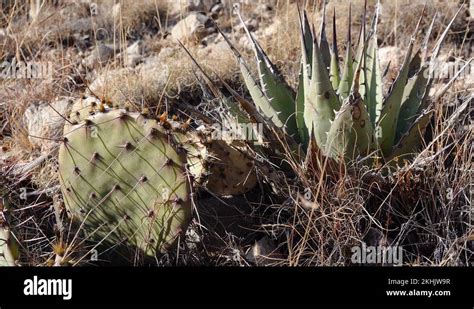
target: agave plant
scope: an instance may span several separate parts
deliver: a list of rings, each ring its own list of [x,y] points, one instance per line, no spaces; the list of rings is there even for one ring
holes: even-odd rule
[[[366,27],[367,5],[366,3],[357,46],[354,51],[351,40],[351,9],[349,8],[346,51],[343,66],[340,68],[338,49],[335,10],[333,16],[333,40],[331,48],[326,35],[326,8],[325,8],[318,39],[312,29],[306,13],[299,11],[302,58],[298,89],[292,89],[246,26],[240,13],[236,7],[238,14],[253,48],[257,62],[258,79],[253,77],[249,66],[237,50],[222,33],[237,58],[244,79],[257,111],[264,120],[281,129],[296,142],[306,147],[313,141],[314,146],[327,157],[338,160],[351,160],[357,158],[382,158],[387,162],[400,157],[407,157],[421,147],[423,133],[428,125],[433,113],[432,103],[445,93],[447,86],[433,97],[429,95],[433,80],[430,76],[430,69],[436,60],[443,42],[452,24],[461,10],[460,8],[442,34],[431,52],[428,51],[428,44],[436,17],[434,17],[419,50],[415,51],[415,42],[421,18],[406,50],[405,58],[396,78],[387,94],[383,94],[383,73],[378,56],[377,30],[378,16],[378,8],[375,13],[370,27]],[[241,106],[247,111],[253,110],[247,106]]]

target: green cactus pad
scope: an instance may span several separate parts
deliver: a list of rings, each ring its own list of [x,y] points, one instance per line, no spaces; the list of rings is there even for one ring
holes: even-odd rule
[[[74,219],[78,219],[88,238],[95,243],[110,243],[116,245],[122,244],[129,248],[135,248],[147,256],[153,256],[158,252],[170,247],[185,229],[190,219],[191,209],[190,192],[185,171],[186,160],[173,137],[168,130],[154,120],[148,119],[137,113],[128,113],[123,110],[108,110],[90,116],[78,124],[71,126],[65,134],[59,153],[59,167],[61,187],[67,208]]]
[[[20,255],[19,249],[19,245],[13,234],[9,228],[5,225],[0,222],[0,267],[5,266],[16,266]]]
[[[8,200],[4,197],[1,196],[3,189],[2,191],[0,187],[0,267],[7,266],[17,266],[20,256],[20,246],[18,241],[16,237],[10,228],[8,222],[7,223],[8,217],[7,215],[8,211]]]

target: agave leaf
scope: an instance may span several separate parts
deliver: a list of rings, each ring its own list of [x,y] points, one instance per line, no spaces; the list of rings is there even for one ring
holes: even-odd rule
[[[258,111],[258,107],[248,101],[239,94],[219,76],[217,76],[222,84],[236,100],[243,111],[247,113],[252,123],[263,124],[264,134],[264,140],[268,140],[271,148],[272,146],[272,153],[281,153],[283,152],[288,153],[288,149],[295,158],[295,159],[299,161],[300,151],[299,145],[291,138],[287,135],[282,135],[280,129],[276,126],[274,122],[267,118]],[[259,145],[256,149],[262,149]],[[285,150],[281,148],[285,146]]]
[[[438,40],[434,48],[431,56],[432,60],[436,59],[438,56],[445,39],[449,32],[454,22],[459,14],[464,8],[464,4],[460,6],[460,7],[453,17],[450,22],[447,26]]]
[[[344,103],[331,126],[328,136],[326,152],[329,156],[335,159],[344,156],[347,161],[355,158],[360,155],[367,155],[374,149],[374,132],[372,124],[363,99],[359,92],[361,69],[360,65],[351,88],[351,93]]]
[[[435,23],[437,18],[438,12],[435,12],[435,14],[426,33],[425,37],[422,43],[420,48],[422,52],[421,54],[421,58],[423,64],[424,63],[427,61],[428,57],[428,46],[429,42],[432,32]]]
[[[364,3],[364,10],[363,17],[359,33],[358,40],[358,44],[356,50],[356,55],[354,60],[355,64],[353,65],[358,66],[359,62],[358,64],[359,59],[365,60],[364,58],[360,58],[366,48],[367,32],[366,32],[367,10],[367,0],[365,0]],[[361,77],[361,84],[363,84],[364,78],[363,74]]]
[[[285,122],[281,121],[277,111],[273,107],[255,80],[252,76],[247,66],[241,57],[239,60],[239,65],[246,85],[252,98],[260,113],[261,112],[269,119],[278,127],[283,128],[285,127]]]
[[[423,135],[429,123],[434,111],[432,110],[428,110],[418,117],[414,123],[412,124],[407,133],[401,137],[400,141],[394,147],[392,152],[389,157],[389,161],[390,161],[396,158],[400,159],[403,158],[408,158],[414,154],[419,148],[423,139]]]
[[[228,110],[230,114],[238,123],[247,123],[249,120],[248,116],[246,115],[244,111],[242,111],[240,107],[237,103],[232,100],[228,98],[224,97],[221,101],[225,107],[227,107]]]
[[[415,54],[412,59],[410,63],[409,70],[408,78],[411,78],[415,76],[420,70],[422,65],[421,50],[420,48]]]
[[[333,89],[337,90],[339,86],[340,82],[340,78],[339,65],[337,58],[337,56],[333,54],[332,57],[331,61],[330,74],[330,80],[333,87]]]
[[[425,90],[420,105],[419,110],[426,108],[431,101],[436,101],[451,87],[453,83],[467,66],[472,59],[460,70],[458,72],[441,90],[436,93],[433,100],[429,100],[428,97],[435,78],[431,75],[432,70],[436,70],[438,65],[437,60],[441,47],[453,24],[459,14],[465,5],[461,5],[461,6],[454,15],[448,25],[443,32],[436,43],[430,56],[428,53],[428,44],[438,12],[436,12],[425,36],[420,48],[420,56],[423,67],[427,66],[426,70],[422,73],[424,75],[421,79],[428,77],[428,81],[426,83]],[[421,17],[418,23],[417,28],[419,27],[421,21]],[[426,8],[426,3],[425,5],[424,11]]]
[[[352,153],[353,157],[356,155],[367,155],[374,147],[374,126],[373,126],[367,109],[362,96],[359,91],[360,87],[360,80],[362,76],[362,66],[361,65],[356,73],[349,98],[349,102],[352,108],[351,113],[353,124],[352,136],[351,137],[353,145],[348,144],[358,151]]]
[[[341,159],[345,160],[347,151],[349,148],[352,126],[351,106],[349,102],[349,98],[347,98],[339,111],[336,113],[334,121],[331,124],[329,132],[327,134],[327,141],[325,147],[324,146],[326,156],[337,160]]]
[[[314,38],[306,11],[303,12],[303,17],[301,18],[300,29],[302,29],[302,38],[305,38],[302,42],[302,46],[303,50],[302,50],[305,54],[303,60],[306,61],[306,64],[312,65],[313,44]],[[311,70],[309,70],[309,77],[311,77]],[[308,80],[308,84],[309,86],[309,82]]]
[[[368,98],[369,90],[372,85],[370,80],[372,77],[368,71],[372,72],[372,70],[377,73],[377,69],[373,69],[374,65],[372,61],[376,61],[377,57],[377,44],[376,29],[378,21],[378,15],[380,4],[377,5],[376,15],[374,15],[369,34],[366,29],[367,11],[367,1],[365,1],[363,18],[359,35],[359,40],[356,52],[356,57],[354,62],[357,67],[361,66],[362,69],[360,77],[360,87],[359,91],[361,95],[365,100],[366,105],[374,118],[375,105],[376,105],[375,98],[378,89],[373,89],[373,97]],[[374,76],[374,80],[376,81],[376,76]],[[373,87],[377,87],[376,83]],[[369,49],[371,46],[373,50]]]
[[[304,89],[304,75],[303,71],[304,69],[302,64],[301,70],[299,76],[298,91],[296,96],[295,105],[295,111],[296,123],[300,141],[301,141],[304,146],[308,146],[308,130],[305,123],[304,118],[304,100],[305,94]]]
[[[383,80],[379,57],[378,56],[377,27],[379,10],[377,9],[376,15],[375,15],[368,41],[364,68],[365,74],[361,77],[365,86],[365,98],[367,107],[372,125],[374,127],[381,113],[383,101]]]
[[[366,87],[367,85],[366,96],[367,106],[370,116],[371,123],[375,126],[376,122],[380,117],[383,101],[383,79],[379,61],[378,56],[376,42],[372,42],[369,46],[369,54],[367,57],[367,65],[366,72],[367,80]]]
[[[403,135],[405,134],[416,119],[417,118],[417,114],[421,107],[428,84],[428,80],[429,68],[426,64],[415,76],[408,80],[407,84],[406,84],[401,105],[399,119],[398,119],[395,143],[398,143]]]
[[[307,55],[312,55],[312,48],[313,37],[306,13],[305,11],[302,17],[299,5],[298,9],[300,28],[301,50],[302,50],[301,69],[299,79],[298,90],[295,105],[295,111],[296,123],[301,142],[306,147],[309,141],[308,129],[305,123],[304,116],[305,89],[309,89],[311,65],[312,59]]]
[[[336,15],[335,10],[334,8],[333,15],[333,37],[332,52],[331,56],[330,75],[331,84],[332,84],[334,90],[337,90],[339,86],[340,80],[340,79],[339,56],[337,43],[336,22]]]
[[[359,91],[360,87],[360,81],[362,70],[362,66],[361,65],[356,73],[349,98],[349,102],[352,108],[351,113],[353,124],[353,129],[351,138],[353,141],[353,148],[358,150],[358,153],[355,152],[351,155],[367,155],[374,147],[374,127],[371,121],[370,115],[367,109],[362,96]]]
[[[304,89],[309,89],[311,77],[312,77],[313,57],[312,58],[313,52],[313,46],[314,38],[309,22],[306,12],[304,12],[303,17],[300,22],[301,36],[300,34],[301,41],[302,59],[303,81],[303,85]]]
[[[433,103],[431,103],[421,114],[412,126],[411,126],[409,131],[403,136],[398,144],[394,148],[393,152],[390,157],[390,161],[396,158],[400,159],[404,157],[406,158],[411,156],[419,149],[423,139],[422,138],[426,129],[430,122],[432,114],[434,114]],[[459,118],[463,115],[470,104],[472,100],[472,96],[464,101],[451,115],[445,123],[445,128],[431,143],[435,142],[438,137],[445,136],[444,133],[454,125],[459,122]]]
[[[327,69],[331,66],[331,56],[330,49],[326,33],[326,1],[324,1],[323,12],[322,20],[320,30],[320,38],[319,40],[320,44],[320,48],[322,55],[323,61]]]
[[[347,42],[345,60],[343,72],[341,78],[337,92],[341,99],[341,101],[345,99],[349,94],[352,83],[354,78],[353,59],[352,47],[351,38],[351,5],[349,5],[348,31],[347,36]]]
[[[407,81],[409,70],[409,66],[414,43],[414,39],[412,38],[407,51],[403,65],[391,89],[391,91],[386,98],[382,109],[377,129],[377,134],[378,142],[385,157],[388,156],[390,153],[395,140],[396,131],[399,114],[405,86]]]
[[[286,82],[281,74],[276,67],[271,61],[257,41],[256,41],[244,22],[240,12],[237,12],[240,20],[248,36],[254,50],[257,61],[261,87],[262,91],[266,97],[272,108],[278,118],[278,121],[274,120],[276,125],[277,122],[284,124],[287,131],[290,135],[296,134],[298,132],[295,118],[295,94]],[[275,115],[271,115],[273,120]]]
[[[349,96],[337,114],[328,134],[326,152],[329,157],[336,159],[344,156],[347,161],[355,158],[360,155],[368,155],[373,149],[373,135],[374,131],[365,105],[359,93],[357,96]]]
[[[285,128],[285,122],[280,120],[279,113],[273,107],[251,74],[249,69],[243,58],[227,37],[217,25],[215,25],[217,30],[221,34],[236,58],[238,63],[247,88],[257,109],[257,111],[262,113],[266,118],[265,120],[271,120],[272,124],[280,128]],[[239,102],[241,106],[249,115],[255,119],[261,118],[261,115],[256,115],[251,106],[247,106],[246,101],[242,99]],[[232,91],[234,97],[238,98],[237,93]],[[225,86],[228,90],[229,87]],[[224,83],[222,84],[226,85],[228,84]]]
[[[314,129],[316,140],[320,148],[324,148],[327,137],[327,133],[331,127],[331,122],[334,118],[334,114],[340,107],[340,102],[330,82],[329,75],[324,63],[320,49],[316,40],[313,40],[313,54],[311,79],[308,91],[305,90],[304,119],[309,130]]]

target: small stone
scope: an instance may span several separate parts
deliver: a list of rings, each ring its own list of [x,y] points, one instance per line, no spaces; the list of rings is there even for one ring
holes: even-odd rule
[[[211,27],[212,23],[210,19],[205,14],[192,12],[185,18],[177,23],[174,27],[171,32],[172,38],[175,40],[186,41],[199,42],[213,31]]]
[[[105,63],[113,57],[116,50],[112,47],[102,43],[99,43],[93,50],[90,55],[85,58],[84,60],[84,64],[88,67],[92,68]]]
[[[23,117],[23,120],[28,131],[29,136],[28,138],[33,147],[38,148],[44,151],[50,150],[57,142],[54,140],[60,141],[62,130],[66,117],[73,102],[72,98],[66,98],[52,102],[48,105],[47,103],[35,103],[30,105],[26,110]]]
[[[169,10],[171,15],[178,15],[187,12],[212,12],[215,7],[222,4],[220,0],[174,0],[169,2]]]
[[[122,52],[119,56],[123,58],[124,62],[124,64],[128,67],[134,67],[139,64],[142,60],[143,58],[142,53],[143,55],[143,43],[140,39],[131,45],[125,50],[127,51]]]

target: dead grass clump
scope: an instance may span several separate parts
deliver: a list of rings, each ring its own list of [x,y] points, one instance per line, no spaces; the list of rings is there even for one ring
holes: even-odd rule
[[[370,168],[358,166],[357,162],[336,172],[324,168],[316,170],[303,170],[297,163],[293,165],[293,171],[297,178],[296,182],[284,176],[279,184],[269,179],[273,187],[282,188],[278,193],[280,202],[273,202],[262,218],[262,230],[279,242],[281,251],[287,256],[274,265],[316,265],[320,266],[351,265],[351,248],[364,243],[368,246],[399,246],[403,248],[404,264],[411,265],[446,266],[469,266],[474,256],[472,241],[474,227],[472,223],[472,128],[467,110],[472,107],[473,99],[470,92],[458,95],[451,95],[436,104],[436,112],[425,138],[426,147],[409,162],[399,162],[399,167],[389,172],[380,168]]]
[[[190,60],[178,46],[169,43],[168,47],[164,47],[157,56],[148,58],[145,62],[134,69],[127,68],[114,70],[104,68],[96,79],[91,83],[90,88],[96,95],[109,101],[118,106],[132,106],[134,110],[150,109],[155,112],[162,110],[166,102],[171,102],[180,99],[191,99],[192,104],[201,103],[195,100],[196,95],[200,95],[200,89],[194,74],[195,68]],[[226,81],[233,84],[239,77],[235,61],[230,51],[224,43],[216,45],[210,45],[204,48],[192,47],[191,51],[199,62],[209,71],[217,74]]]
[[[121,1],[118,3],[112,0],[104,0],[99,4],[97,18],[99,25],[109,33],[109,40],[113,40],[114,37],[121,40],[134,40],[141,38],[148,34],[155,34],[160,31],[164,31],[164,23],[168,9],[168,5],[167,1],[159,0],[146,0],[142,1],[138,4],[134,1]]]

